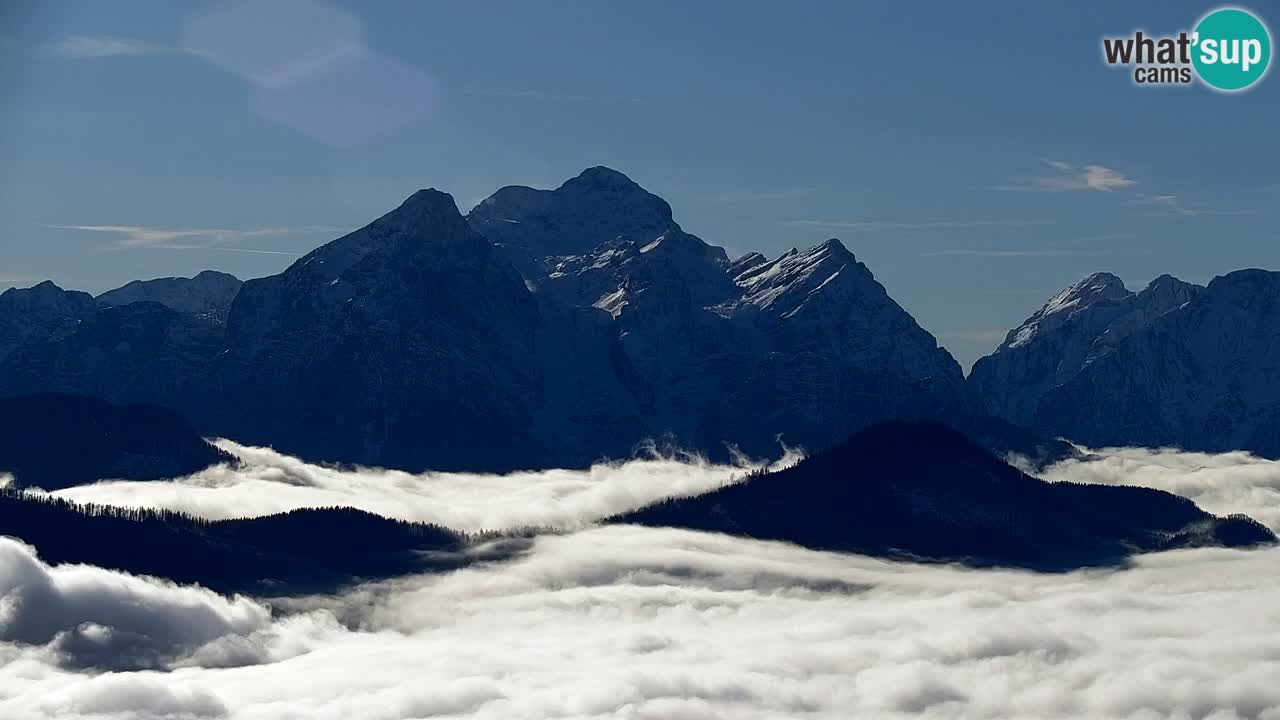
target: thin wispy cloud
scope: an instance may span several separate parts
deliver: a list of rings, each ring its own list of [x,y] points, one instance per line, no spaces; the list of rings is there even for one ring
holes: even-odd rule
[[[214,246],[205,249],[210,249],[229,252],[233,252],[259,254],[273,255],[296,256],[302,254],[297,252],[268,250],[264,249],[221,247]]]
[[[1091,191],[1109,192],[1130,188],[1138,183],[1117,170],[1101,165],[1094,164],[1081,166],[1058,160],[1042,160],[1051,171],[1041,175],[1014,177],[1004,184],[996,186],[995,189],[1003,191],[1032,192],[1058,192]]]
[[[479,88],[475,89],[463,90],[462,94],[472,96],[545,101],[589,102],[639,103],[644,102],[640,97],[604,94],[578,93],[568,93],[530,89],[504,88]]]
[[[726,191],[717,193],[710,198],[715,202],[729,204],[783,200],[807,196],[815,193],[817,188],[806,186],[772,190],[748,190]]]
[[[87,59],[120,56],[162,54],[171,51],[133,38],[105,35],[68,35],[50,41],[42,47],[42,51],[49,56],[68,59]]]
[[[992,258],[1003,257],[1062,257],[1107,255],[1111,252],[1106,250],[1049,249],[945,249],[921,253],[920,257],[938,257],[959,256]]]
[[[1183,203],[1179,197],[1171,194],[1151,195],[1138,193],[1130,204],[1148,209],[1147,215],[1156,217],[1167,216],[1195,217],[1200,216],[1231,216],[1254,215],[1258,214],[1256,210],[1240,209],[1228,209],[1205,207],[1198,205],[1190,205]]]
[[[1151,195],[1139,193],[1130,203],[1136,205],[1147,206],[1177,215],[1190,216],[1197,215],[1197,211],[1186,207],[1181,204],[1177,196],[1169,194]]]
[[[333,234],[346,232],[348,229],[326,226],[278,226],[234,229],[226,228],[171,228],[136,225],[47,225],[52,228],[111,235],[113,248],[126,249],[157,248],[177,250],[216,250],[262,254],[295,255],[299,253],[278,250],[241,247],[227,247],[224,243],[256,238],[267,238],[306,234]]]
[[[23,287],[36,284],[46,279],[42,277],[17,273],[10,273],[0,272],[0,288],[17,287]]]
[[[912,231],[923,230],[941,230],[988,227],[1019,227],[1043,224],[1039,221],[1008,219],[951,220],[917,222],[895,221],[837,221],[810,219],[787,220],[781,224],[792,227],[808,227],[857,232],[870,232],[892,230]]]

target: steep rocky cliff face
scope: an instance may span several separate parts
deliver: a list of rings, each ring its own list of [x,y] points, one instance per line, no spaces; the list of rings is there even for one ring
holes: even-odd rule
[[[12,288],[0,294],[0,361],[16,349],[27,344],[61,339],[75,332],[81,320],[91,315],[99,306],[88,293],[64,290],[47,281],[30,288]]]
[[[198,405],[204,393],[209,361],[222,350],[222,329],[206,320],[178,312],[154,302],[140,302],[118,307],[101,307],[77,322],[74,330],[62,336],[27,342],[0,360],[0,397],[42,392],[74,393],[124,403],[143,403],[185,410]]]
[[[996,352],[975,362],[968,381],[990,413],[1025,426],[1032,423],[1042,398],[1046,393],[1070,380],[1094,363],[1112,353],[1129,336],[1144,329],[1161,316],[1197,298],[1204,289],[1166,275],[1156,279],[1140,292],[1129,292],[1119,278],[1108,273],[1095,273],[1061,291],[1021,325],[1011,331]]]
[[[615,352],[602,315],[548,306],[535,297],[504,255],[466,224],[449,195],[425,189],[370,225],[314,251],[277,276],[246,282],[230,310],[225,351],[212,364],[211,375],[217,398],[210,398],[198,415],[217,432],[312,457],[419,468],[507,469],[589,459],[629,448],[622,443],[639,433],[633,405],[611,370]]]
[[[775,453],[782,442],[823,447],[884,416],[963,414],[963,374],[953,358],[894,301],[866,268],[837,239],[770,260],[756,252],[731,263],[724,251],[684,231],[673,219],[668,205],[616,171],[594,167],[553,191],[506,187],[478,205],[467,219],[511,254],[532,288],[566,305],[605,309],[613,318],[617,339],[638,376],[641,400],[650,431],[717,453],[731,445],[752,454]]]
[[[1091,445],[1172,445],[1201,450],[1247,449],[1271,457],[1280,457],[1280,273],[1257,270],[1241,270],[1216,278],[1197,296],[1135,331],[1072,378],[1044,393],[1032,418],[1036,426]]]

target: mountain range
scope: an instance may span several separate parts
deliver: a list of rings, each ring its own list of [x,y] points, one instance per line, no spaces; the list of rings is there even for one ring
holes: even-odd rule
[[[1245,448],[1275,457],[1280,451],[1280,364],[1274,306],[1280,275],[1256,270],[1231,273],[1202,288],[1165,275],[1137,294],[1107,273],[1091,276],[1056,295],[965,376],[958,363],[902,307],[838,239],[768,258],[756,252],[737,258],[679,227],[668,204],[615,170],[596,166],[550,191],[517,186],[501,188],[463,217],[448,194],[424,189],[367,226],[314,250],[277,275],[243,282],[218,273],[135,283],[95,298],[47,284],[0,294],[0,397],[58,391],[169,408],[189,418],[201,434],[268,446],[313,460],[421,469],[497,471],[584,464],[633,454],[645,442],[697,450],[715,459],[776,456],[785,444],[819,451],[882,419],[925,419],[946,422],[997,453],[1016,452],[1044,462],[1072,451],[1057,436],[1087,444],[1171,444],[1206,450]]]

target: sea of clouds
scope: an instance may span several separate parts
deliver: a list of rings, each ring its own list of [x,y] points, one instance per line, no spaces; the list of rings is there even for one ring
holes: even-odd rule
[[[268,515],[300,508],[349,506],[396,519],[440,524],[456,530],[475,531],[530,527],[577,529],[608,516],[635,509],[667,497],[693,495],[726,485],[763,466],[757,464],[715,465],[694,456],[651,457],[597,465],[585,470],[542,470],[508,474],[438,473],[413,474],[376,468],[343,469],[313,465],[269,449],[249,447],[220,439],[216,444],[239,459],[239,467],[220,465],[188,477],[167,481],[111,481],[59,490],[52,495],[81,502],[178,510],[211,520]],[[799,455],[791,451],[774,464],[784,466],[799,460]]]
[[[917,565],[692,532],[622,526],[543,536],[515,560],[361,586],[331,597],[231,599],[194,588],[92,568],[47,566],[24,544],[0,539],[0,717],[9,718],[664,718],[1167,718],[1280,720],[1280,551],[1191,550],[1141,556],[1129,568],[1054,574]],[[262,451],[231,447],[247,464],[169,483],[113,483],[64,493],[78,499],[152,504],[216,516],[269,512],[360,495],[366,509],[471,528],[549,524],[575,528],[661,493],[694,491],[730,481],[742,469],[653,461],[604,466],[587,471],[522,474],[519,479],[327,470]],[[1098,461],[1060,463],[1044,473],[1049,479],[1154,485],[1189,496],[1213,512],[1246,512],[1279,530],[1280,464],[1239,454],[1216,455],[1142,450],[1100,450]],[[117,658],[149,670],[111,671]]]

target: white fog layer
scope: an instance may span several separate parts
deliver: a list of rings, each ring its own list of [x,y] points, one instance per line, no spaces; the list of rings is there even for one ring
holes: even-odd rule
[[[1040,476],[1049,481],[1069,480],[1088,483],[1136,485],[1156,488],[1191,499],[1204,510],[1217,514],[1243,512],[1276,531],[1280,531],[1280,462],[1261,458],[1244,452],[1213,454],[1167,449],[1125,448],[1107,448],[1087,451],[1101,459],[1087,462],[1068,460],[1053,466]]]
[[[815,718],[1168,718],[1280,720],[1280,551],[1191,550],[1140,556],[1130,568],[1053,574],[917,565],[692,532],[622,526],[538,538],[526,556],[445,574],[416,576],[359,587],[340,595],[287,600],[228,599],[197,589],[90,568],[44,566],[24,544],[0,540],[0,629],[0,718],[53,718],[405,719],[410,718]],[[664,483],[665,493],[715,486],[740,469],[637,463],[579,472],[530,473],[515,479],[474,476],[445,488],[444,476],[417,477],[378,471],[336,472],[265,454],[241,471],[215,470],[171,483],[112,483],[61,494],[80,499],[172,507],[218,517],[313,505],[349,504],[358,493],[377,512],[474,528],[544,522],[573,527],[648,498],[645,483]],[[1276,496],[1280,464],[1239,456],[1105,449],[1102,462],[1059,464],[1047,478],[1156,485],[1192,497],[1214,512],[1246,512],[1277,529]],[[134,652],[158,669],[138,672],[87,672],[74,669],[94,652]],[[235,448],[242,458],[262,451]]]
[[[695,494],[728,484],[759,465],[713,465],[694,458],[637,459],[628,462],[600,464],[586,470],[547,470],[498,475],[459,473],[428,473],[419,475],[380,469],[338,469],[313,465],[268,449],[248,447],[223,440],[216,444],[241,460],[242,467],[216,466],[192,476],[168,482],[106,482],[58,491],[52,494],[75,501],[177,510],[208,519],[261,516],[299,508],[349,506],[397,519],[441,524],[456,530],[477,531],[535,526],[570,529],[671,496]],[[794,463],[799,457],[790,453],[777,464]]]

